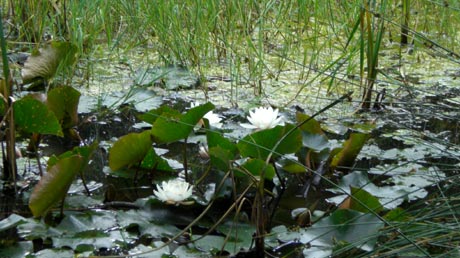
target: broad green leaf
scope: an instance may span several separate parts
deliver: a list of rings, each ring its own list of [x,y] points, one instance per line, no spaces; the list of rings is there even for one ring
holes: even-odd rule
[[[75,63],[76,59],[77,48],[73,44],[66,42],[53,42],[34,52],[27,59],[22,70],[22,76],[24,83],[29,83],[36,79],[41,78],[48,80],[54,76],[58,70],[62,70],[71,66]]]
[[[47,100],[47,104],[49,108],[53,111],[57,118],[60,122],[63,128],[70,128],[74,126],[78,123],[78,103],[79,105],[80,92],[69,86],[64,86],[60,87],[56,87],[48,92]]]
[[[138,115],[138,118],[143,121],[149,123],[153,125],[157,118],[161,117],[159,116],[164,116],[170,118],[174,118],[178,119],[181,115],[181,113],[176,110],[171,108],[168,106],[164,105],[156,109],[151,110],[143,114]]]
[[[231,142],[231,141],[224,137],[220,133],[213,131],[209,130],[206,134],[207,138],[208,150],[210,157],[211,163],[219,169],[223,171],[227,171],[230,169],[230,165],[231,161],[235,159],[238,151],[236,144]]]
[[[299,128],[303,131],[312,134],[319,134],[323,135],[324,133],[319,122],[318,122],[314,119],[310,119],[310,115],[309,117],[308,115],[298,112],[296,114],[296,119],[297,123],[302,123],[307,120],[309,121],[307,122],[306,122]]]
[[[53,112],[44,104],[42,102],[31,97],[25,97],[15,102],[14,103],[14,117],[16,126],[21,129],[28,133],[49,134],[63,136],[62,130],[58,120]]]
[[[292,125],[288,124],[284,126],[277,126],[271,129],[259,131],[246,136],[238,142],[237,146],[240,152],[242,157],[249,157],[258,158],[264,160],[268,157],[279,141],[289,132],[295,127]],[[299,150],[302,144],[302,140],[301,131],[297,128],[292,131],[287,137],[283,139],[274,151],[276,154],[271,157],[278,157],[278,154],[284,155],[282,154],[294,153]]]
[[[263,172],[263,174],[265,179],[270,179],[271,181],[275,175],[275,170],[272,164],[266,164],[265,160],[255,159],[248,159],[241,167],[243,170],[248,172],[255,176],[261,176]],[[237,171],[236,175],[241,175],[239,171]]]
[[[379,212],[383,210],[383,208],[379,201],[379,199],[361,188],[350,186],[350,190],[351,194],[340,206],[340,208],[356,210],[357,211],[365,213],[369,213],[371,211]]]
[[[56,156],[54,155],[49,157],[47,164],[47,169],[51,168],[53,166],[61,159],[69,157],[76,155],[80,156],[83,160],[84,165],[88,164],[89,161],[92,155],[97,148],[98,146],[98,142],[96,141],[89,145],[79,147],[75,147],[75,148],[71,150],[61,154],[62,155]]]
[[[232,152],[227,149],[222,148],[219,144],[218,146],[212,147],[209,148],[208,151],[212,165],[221,170],[222,171],[228,171],[231,167],[231,162],[235,157],[235,156]]]
[[[165,159],[164,159],[160,156],[158,156],[153,148],[151,148],[147,153],[142,161],[141,166],[142,168],[147,169],[154,169],[160,171],[167,171],[172,172],[174,171]]]
[[[77,173],[80,172],[84,165],[82,156],[74,155],[69,157],[63,158],[56,162],[53,166],[48,169],[47,173],[43,176],[39,182],[34,188],[29,200],[29,207],[31,210],[34,217],[38,217],[46,213],[51,208],[65,197],[69,188]]]
[[[238,151],[237,145],[228,139],[223,136],[218,132],[210,130],[206,132],[207,143],[209,148],[215,147],[218,146],[225,149],[234,155],[236,155]]]
[[[215,251],[223,249],[228,252],[232,255],[236,255],[236,253],[242,250],[249,250],[253,242],[253,235],[256,230],[254,226],[250,224],[245,223],[233,222],[227,222],[223,224],[218,226],[217,231],[223,235],[218,236],[209,234],[210,235],[203,236],[196,234],[191,237],[195,240],[195,245],[202,250],[209,251]]]
[[[141,133],[131,133],[119,138],[112,146],[109,152],[109,166],[113,172],[114,171],[137,164],[143,160],[147,153],[152,147],[152,143],[153,143],[150,131],[145,131]]]
[[[306,167],[300,164],[299,163],[289,159],[283,159],[279,161],[279,162],[284,170],[290,173],[306,173],[307,170]]]
[[[342,170],[348,171],[353,165],[357,156],[368,139],[370,135],[366,134],[356,133],[352,133],[347,141],[343,144],[343,148],[336,154],[332,160],[331,164],[331,168],[340,168]]]
[[[192,108],[185,114],[178,117],[168,117],[163,114],[159,117],[154,122],[151,130],[153,135],[156,142],[161,143],[168,143],[184,139],[189,136],[195,126],[205,114],[213,109],[214,105],[210,103],[209,103]]]

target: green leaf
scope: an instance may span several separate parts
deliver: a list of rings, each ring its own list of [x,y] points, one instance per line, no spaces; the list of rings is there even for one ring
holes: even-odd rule
[[[267,164],[264,160],[256,159],[248,159],[241,167],[243,170],[248,172],[255,176],[261,176],[263,172],[263,174],[265,179],[270,179],[271,181],[275,175],[275,170],[272,164]],[[238,172],[234,174],[238,175],[242,175],[240,171],[235,171]]]
[[[68,190],[77,173],[80,172],[83,166],[83,158],[77,154],[69,157],[63,158],[56,162],[53,166],[49,168],[47,172],[35,187],[30,197],[29,203],[29,207],[31,210],[34,217],[38,217],[46,213],[51,208],[65,197]]]
[[[324,134],[324,133],[319,122],[318,123],[315,119],[311,119],[311,117],[303,113],[297,112],[296,115],[296,119],[297,123],[302,123],[307,120],[309,121],[307,122],[306,122],[300,126],[300,129],[305,132],[312,134]]]
[[[208,151],[212,165],[219,169],[223,171],[228,171],[231,167],[231,162],[234,158],[235,157],[233,153],[227,149],[225,149],[220,146],[216,146],[208,149]]]
[[[53,112],[44,104],[40,101],[28,96],[14,102],[14,113],[15,123],[17,127],[23,130],[28,133],[49,134],[60,136],[63,136],[62,130],[58,120]]]
[[[283,159],[279,161],[279,162],[284,170],[290,173],[306,173],[307,170],[306,167],[290,159]]]
[[[75,147],[75,148],[71,150],[61,154],[62,155],[56,156],[54,155],[49,157],[47,164],[47,169],[48,169],[55,165],[59,160],[63,158],[67,158],[75,155],[80,156],[83,160],[84,165],[88,164],[89,161],[92,155],[97,148],[98,146],[98,142],[96,141],[89,145],[79,147]]]
[[[364,145],[369,138],[369,134],[356,133],[352,133],[347,141],[343,144],[343,148],[333,157],[331,164],[331,168],[335,169],[340,167],[341,171],[342,170],[348,171],[352,167],[354,163],[356,158]]]
[[[347,198],[341,206],[342,208],[344,204],[346,204],[346,208],[354,210],[365,213],[369,213],[371,211],[379,212],[383,210],[383,208],[379,201],[379,199],[361,188],[350,186],[351,196]]]
[[[80,95],[80,92],[69,86],[64,86],[62,87],[57,87],[53,89],[48,92],[47,100],[47,104],[50,110],[53,111],[57,118],[61,123],[63,128],[70,128],[78,124],[78,107]]]
[[[258,158],[264,160],[269,156],[272,150],[283,137],[295,127],[292,125],[288,124],[284,126],[277,126],[271,129],[259,131],[246,136],[238,142],[237,146],[242,157],[249,157]],[[293,153],[299,150],[302,144],[302,139],[301,132],[298,128],[293,131],[285,138],[281,142],[273,152],[278,153],[272,156],[273,158],[278,157],[278,154],[284,154]]]
[[[225,149],[234,155],[236,155],[238,151],[237,145],[221,135],[221,133],[215,131],[209,130],[206,133],[207,143],[209,148],[219,146],[224,149]]]
[[[172,172],[174,171],[165,159],[164,159],[160,156],[158,156],[153,148],[150,148],[145,157],[142,161],[141,166],[142,168],[147,169],[153,169],[161,171],[167,171]]]
[[[210,103],[206,103],[206,104],[195,107],[191,109],[184,115],[171,117],[166,114],[162,113],[163,114],[154,121],[152,128],[152,134],[156,142],[161,143],[168,143],[184,139],[189,136],[192,131],[194,127],[200,120],[203,116],[214,108],[214,105]]]
[[[181,115],[181,113],[176,110],[173,109],[168,106],[161,106],[161,107],[149,111],[143,114],[138,115],[138,118],[143,121],[149,123],[153,125],[155,123],[156,119],[162,116],[173,118],[177,118],[178,119]]]
[[[131,166],[140,162],[143,160],[147,153],[152,147],[152,143],[153,143],[150,131],[145,131],[141,133],[131,133],[119,138],[112,146],[109,152],[109,166],[113,172],[124,167]]]

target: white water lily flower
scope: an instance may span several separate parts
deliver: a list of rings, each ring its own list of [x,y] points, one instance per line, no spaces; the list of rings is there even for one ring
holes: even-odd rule
[[[270,107],[265,108],[263,107],[259,107],[254,110],[250,111],[250,115],[246,117],[250,123],[250,124],[245,123],[241,124],[242,127],[250,129],[255,129],[260,130],[269,129],[273,128],[278,125],[284,125],[283,118],[280,116],[278,116],[279,111]]]
[[[161,201],[165,202],[169,204],[181,204],[185,200],[191,197],[193,188],[190,184],[180,179],[175,179],[161,182],[161,186],[157,184],[157,190],[153,191],[154,195]]]
[[[219,129],[222,128],[221,117],[217,114],[213,113],[213,111],[210,111],[204,115],[203,118],[205,118],[209,121],[209,125],[212,127],[219,128]],[[192,102],[191,104],[191,108],[193,108],[200,105],[200,103],[198,102]],[[198,124],[198,126],[200,126],[204,125],[204,124],[201,120]]]

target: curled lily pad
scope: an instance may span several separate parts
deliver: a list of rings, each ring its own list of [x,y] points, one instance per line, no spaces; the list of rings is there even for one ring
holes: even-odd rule
[[[23,69],[21,74],[23,79],[24,83],[29,83],[39,78],[47,80],[55,76],[56,72],[60,69],[72,65],[76,61],[76,57],[77,49],[74,45],[68,42],[51,42],[51,43],[36,51],[32,53],[26,61]]]

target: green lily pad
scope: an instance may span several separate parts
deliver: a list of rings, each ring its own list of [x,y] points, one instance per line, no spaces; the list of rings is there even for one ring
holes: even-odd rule
[[[29,200],[29,207],[31,210],[34,217],[38,217],[44,214],[65,197],[69,188],[77,173],[80,172],[83,165],[83,161],[82,157],[78,155],[63,158],[58,161],[51,167],[34,188]]]
[[[288,136],[283,139],[284,136],[291,131],[295,126],[288,124],[284,126],[277,126],[271,129],[259,131],[246,136],[238,142],[237,146],[240,151],[242,157],[251,157],[266,160],[270,153],[274,153],[272,157],[276,158],[280,155],[294,153],[300,149],[302,144],[302,137],[300,129],[294,129]],[[280,140],[282,141],[277,145]]]
[[[324,133],[319,122],[307,115],[299,112],[297,112],[296,115],[296,119],[297,123],[302,123],[307,120],[309,121],[307,122],[306,122],[300,126],[300,129],[305,132],[312,134],[319,134],[324,135]]]
[[[332,249],[338,242],[352,243],[356,246],[366,251],[370,251],[374,249],[375,244],[377,240],[379,230],[385,225],[379,218],[369,213],[363,213],[353,210],[343,209],[341,210],[337,210],[329,216],[325,217],[308,228],[295,231],[287,231],[279,233],[277,236],[280,241],[292,241],[298,239],[301,243],[319,247],[324,247],[323,252],[328,248]],[[309,249],[305,249],[304,252],[308,254]]]
[[[131,133],[119,138],[112,146],[109,152],[109,166],[113,172],[125,167],[131,166],[140,162],[143,160],[148,152],[152,147],[153,140],[150,131],[145,131],[141,133]]]
[[[223,171],[228,171],[231,167],[231,163],[235,156],[232,152],[227,149],[225,149],[220,146],[217,146],[213,147],[209,147],[208,151],[212,165],[219,169]]]
[[[204,104],[190,109],[186,114],[178,116],[171,117],[164,113],[159,117],[154,122],[151,130],[153,135],[156,142],[161,143],[168,143],[176,141],[187,138],[192,131],[195,126],[205,114],[214,109],[214,105],[210,103]]]
[[[364,145],[369,138],[369,134],[356,133],[352,133],[347,141],[343,144],[343,148],[336,154],[332,160],[331,164],[331,168],[339,168],[342,170],[348,171],[350,167],[352,167],[354,163],[356,158]]]
[[[14,111],[15,123],[17,127],[28,133],[49,134],[60,136],[64,136],[59,122],[54,113],[42,102],[31,97],[27,96],[15,102],[14,103]]]
[[[265,179],[272,179],[275,175],[275,170],[272,164],[265,164],[267,163],[263,160],[257,159],[248,159],[241,167],[241,169],[255,176],[261,176],[263,172],[263,174]],[[238,173],[235,173],[235,175],[244,175],[242,171],[237,170]]]
[[[167,171],[172,172],[174,171],[168,163],[167,160],[163,159],[161,156],[157,155],[154,149],[155,148],[151,148],[147,153],[142,161],[141,166],[142,168],[147,169],[153,169],[161,171]]]
[[[57,87],[49,91],[47,97],[47,104],[49,108],[53,111],[57,118],[61,123],[63,128],[70,128],[78,124],[78,119],[78,113],[77,113],[80,95],[80,92],[69,86],[65,86],[61,87]]]
[[[351,186],[350,185],[350,190],[351,194],[341,206],[341,207],[346,206],[350,209],[365,213],[369,213],[370,211],[379,212],[383,210],[383,208],[379,201],[377,197],[374,196],[363,189]]]

